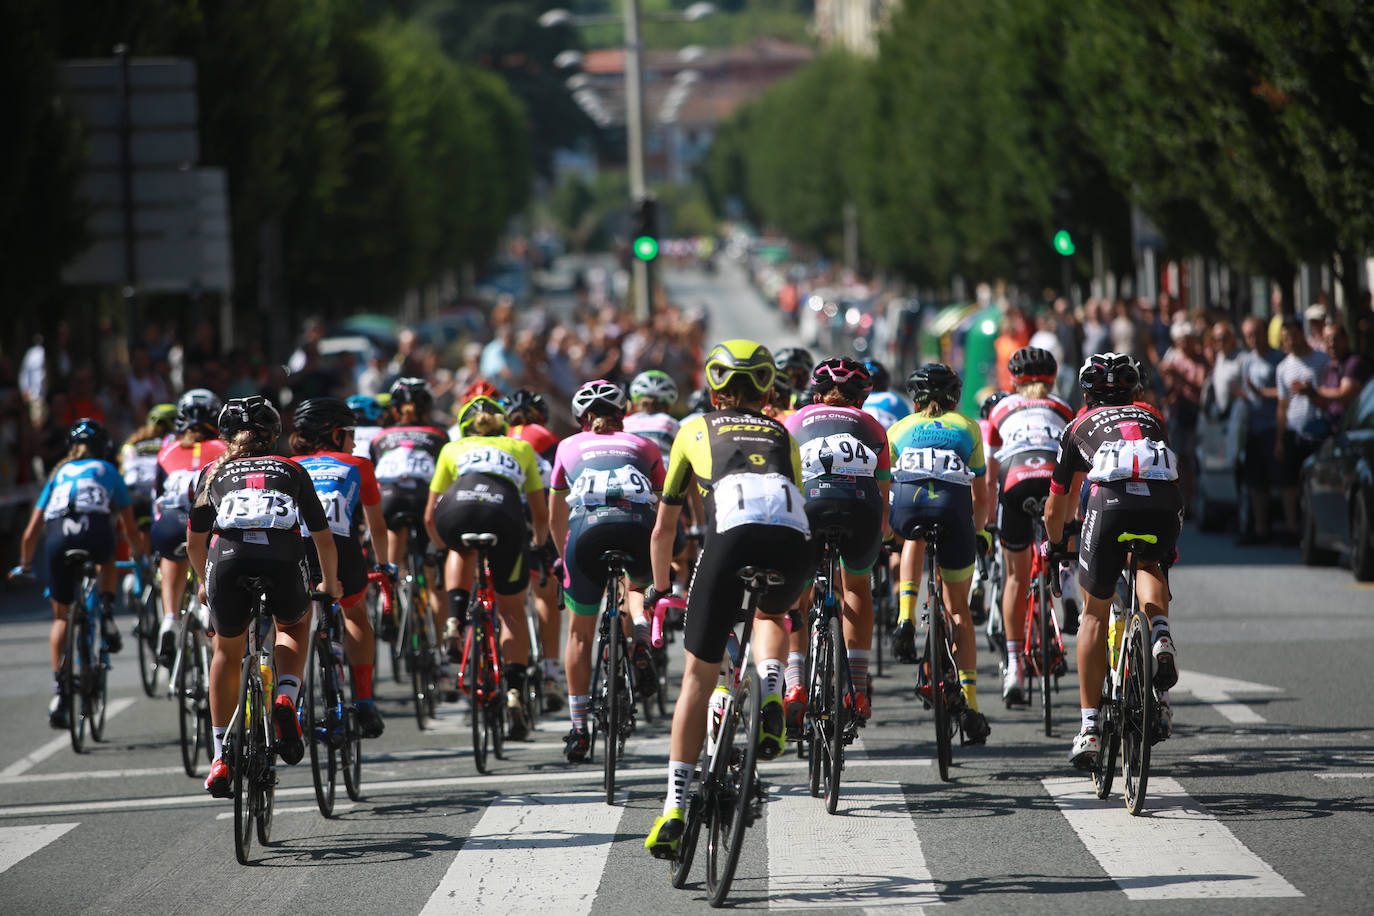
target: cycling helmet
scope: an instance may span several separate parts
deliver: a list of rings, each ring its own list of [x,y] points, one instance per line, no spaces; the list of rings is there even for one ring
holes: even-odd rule
[[[469,400],[459,409],[456,420],[461,435],[466,437],[477,415],[485,413],[496,414],[502,419],[503,423],[507,420],[507,413],[499,401],[494,398],[484,395],[480,395]]]
[[[705,362],[705,373],[708,385],[713,390],[723,390],[736,376],[743,376],[760,395],[769,391],[776,373],[773,357],[766,347],[754,341],[745,339],[731,339],[718,344],[708,353]]]
[[[585,383],[574,393],[571,404],[574,419],[581,422],[585,414],[590,411],[604,415],[616,415],[625,413],[627,401],[624,391],[617,385],[604,379],[597,379]]]
[[[792,409],[793,389],[784,373],[779,373],[775,375],[771,390],[772,394],[770,405],[778,410]]]
[[[381,407],[384,412],[390,408],[392,403],[392,398],[390,392],[379,392],[375,397],[377,404]]]
[[[421,415],[427,414],[433,406],[433,396],[427,384],[423,379],[415,377],[401,377],[394,381],[390,389],[391,406],[398,409],[405,404],[413,404]]]
[[[232,399],[223,406],[218,417],[218,427],[223,436],[229,438],[243,431],[253,431],[258,433],[258,438],[274,441],[281,435],[281,417],[275,406],[267,399],[257,394],[249,397]]]
[[[794,371],[799,374],[803,372],[809,374],[814,364],[814,359],[809,351],[801,347],[786,347],[779,350],[774,361],[776,371],[791,375]]]
[[[92,418],[81,418],[70,428],[68,436],[68,448],[85,443],[93,456],[104,459],[109,452],[110,440],[108,432],[101,422]]]
[[[478,376],[464,390],[458,400],[461,405],[474,398],[483,397],[499,400],[501,396],[499,389],[491,382],[483,377]]]
[[[890,390],[890,373],[883,363],[875,359],[867,358],[862,361],[862,365],[868,371],[871,381],[871,391],[878,392]]]
[[[677,401],[679,393],[677,385],[667,373],[660,370],[649,370],[635,375],[630,387],[630,397],[636,403],[644,399],[656,400],[671,405]]]
[[[346,404],[353,414],[355,425],[367,426],[378,425],[386,409],[375,398],[364,395],[353,395],[347,399]]]
[[[980,407],[979,415],[980,419],[988,419],[992,411],[999,402],[1008,396],[1008,392],[1001,391],[997,391],[985,398]]]
[[[175,432],[180,434],[192,429],[202,428],[215,432],[217,419],[222,407],[222,403],[217,395],[207,389],[197,388],[185,392],[177,402],[176,411]]]
[[[1056,359],[1050,351],[1034,347],[1024,347],[1017,350],[1011,357],[1008,364],[1009,371],[1018,384],[1033,382],[1053,383],[1057,377],[1058,367]]]
[[[327,440],[334,430],[354,428],[355,424],[354,412],[345,401],[332,397],[318,397],[302,401],[295,409],[292,425],[293,430],[312,440]]]
[[[520,413],[534,414],[540,424],[548,419],[547,403],[542,395],[528,389],[518,389],[502,402],[508,415]]]
[[[688,397],[686,405],[688,414],[703,413],[712,410],[709,393],[709,389],[701,388],[693,391]]]
[[[813,384],[809,383],[806,386],[796,393],[793,399],[793,404],[795,408],[799,410],[802,408],[816,403],[817,393]]]
[[[940,363],[927,363],[912,372],[907,381],[907,389],[918,407],[933,400],[948,407],[957,403],[962,392],[962,382],[959,376],[947,365]]]
[[[872,377],[868,370],[862,363],[847,357],[833,357],[825,360],[817,365],[811,376],[811,386],[815,395],[822,395],[837,387],[848,400],[859,401],[872,387]]]
[[[164,425],[170,429],[174,426],[177,415],[177,406],[170,403],[161,403],[153,406],[146,416],[145,423],[151,425]]]
[[[1139,377],[1136,388],[1136,393],[1144,393],[1150,386],[1148,370],[1146,366],[1141,360],[1133,358],[1132,362],[1137,372]]]
[[[1115,405],[1130,404],[1140,382],[1140,373],[1132,357],[1112,352],[1091,355],[1084,363],[1079,372],[1079,384],[1087,399],[1099,404],[1111,404]]]

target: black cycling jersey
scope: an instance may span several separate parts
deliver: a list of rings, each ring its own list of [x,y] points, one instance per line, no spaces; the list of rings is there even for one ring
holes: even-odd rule
[[[1105,405],[1089,410],[1067,427],[1062,436],[1052,479],[1052,490],[1057,493],[1066,493],[1075,474],[1083,471],[1093,483],[1121,482],[1168,482],[1177,480],[1177,461],[1169,446],[1166,423],[1157,412],[1145,405],[1129,404],[1125,405]]]
[[[189,530],[201,533],[214,531],[224,538],[249,543],[268,544],[292,557],[299,556],[302,548],[300,526],[311,532],[328,531],[328,522],[309,474],[293,460],[277,456],[237,458],[223,464],[211,474],[202,472],[189,518]]]

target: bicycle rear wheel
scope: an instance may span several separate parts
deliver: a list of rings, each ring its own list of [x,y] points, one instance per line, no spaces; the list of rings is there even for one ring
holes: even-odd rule
[[[197,761],[200,749],[204,746],[204,736],[202,730],[202,706],[198,691],[203,683],[199,670],[201,660],[193,633],[189,626],[184,626],[179,640],[177,674],[174,686],[174,694],[177,702],[181,758],[187,777],[195,777],[197,773]]]
[[[66,645],[66,668],[64,674],[63,691],[67,699],[69,736],[74,751],[79,754],[85,751],[88,709],[87,696],[90,664],[86,631],[88,616],[84,594],[69,609]]]
[[[318,806],[323,816],[332,817],[336,796],[338,764],[329,714],[334,707],[329,696],[326,666],[330,663],[319,650],[321,639],[317,636],[311,640],[307,667],[304,696],[305,732],[309,746],[313,786]]]
[[[393,609],[397,624],[396,638],[388,644],[388,652],[390,656],[392,677],[395,683],[402,684],[409,670],[411,638],[410,603],[408,586],[402,584],[395,588],[394,593],[395,605]]]
[[[1128,622],[1123,651],[1128,653],[1121,700],[1121,745],[1123,788],[1127,810],[1137,816],[1143,808],[1148,780],[1155,709],[1153,686],[1153,662],[1151,648],[1151,625],[1145,613],[1137,608],[1133,610]]]
[[[158,636],[159,617],[157,613],[158,590],[150,584],[145,586],[145,595],[134,595],[131,576],[124,580],[131,585],[126,591],[126,603],[138,616],[135,631],[141,685],[146,697],[153,698],[156,693],[158,664],[156,643]]]
[[[1101,747],[1092,772],[1095,791],[1098,798],[1106,799],[1110,794],[1114,779],[1118,754],[1121,743],[1121,735],[1118,718],[1119,705],[1110,695],[1110,682],[1103,694],[1103,701],[1099,706],[1098,719]]]
[[[672,886],[679,889],[685,886],[693,863],[702,824],[705,805],[700,784],[689,796],[685,816],[684,832],[680,840],[676,857],[670,861],[670,879]],[[702,764],[706,761],[705,748],[703,748]]]
[[[418,728],[425,730],[427,718],[432,718],[434,711],[434,696],[435,678],[433,672],[435,665],[433,645],[429,637],[429,623],[426,612],[421,609],[411,619],[411,639],[409,645],[409,653],[413,707]],[[419,602],[413,602],[413,610]]]
[[[942,601],[938,594],[932,594],[931,599],[930,621],[927,629],[926,656],[930,686],[932,711],[936,733],[937,763],[941,781],[950,781],[949,770],[952,762],[951,723],[945,688],[948,677],[948,663],[946,657],[946,646],[948,639],[944,631],[945,616]]]
[[[261,709],[261,731],[255,733],[260,736],[254,742],[253,769],[253,804],[258,840],[265,847],[271,843],[271,830],[273,822],[276,778],[271,737],[271,700],[266,697],[259,666],[255,664],[253,668],[254,710]]]
[[[720,740],[717,750],[719,765],[713,764],[713,769],[719,778],[717,802],[708,814],[707,860],[706,865],[708,900],[712,907],[722,907],[729,892],[739,860],[744,828],[752,818],[751,809],[754,803],[757,755],[757,738],[760,726],[762,695],[753,671],[748,671],[734,692],[728,715],[722,718]]]
[[[808,692],[808,705],[805,723],[808,751],[810,792],[813,797],[822,798],[827,757],[826,749],[829,745],[827,729],[835,716],[828,687],[833,677],[833,654],[829,648],[830,632],[828,627],[818,631],[812,640],[809,665]]]
[[[847,716],[844,700],[848,686],[846,650],[840,617],[832,617],[829,622],[831,660],[827,694],[831,713],[827,727],[825,750],[825,805],[827,813],[834,814],[838,804],[844,755],[844,738]]]
[[[471,709],[471,730],[475,766],[478,772],[483,774],[487,773],[487,758],[489,747],[488,707],[491,701],[488,683],[489,679],[485,653],[485,628],[482,623],[475,620],[470,623],[466,637],[467,645],[466,675]]]
[[[245,655],[241,672],[237,724],[226,749],[233,775],[235,856],[240,865],[248,865],[253,826],[252,775],[250,771],[251,751],[249,744],[249,736],[256,728],[249,722],[252,712],[249,705],[252,694],[250,684],[250,668],[256,668],[256,661]]]
[[[1037,611],[1039,630],[1039,650],[1044,734],[1048,737],[1052,735],[1052,720],[1051,691],[1054,663],[1054,652],[1055,644],[1052,618],[1053,608],[1047,580],[1044,573],[1035,585],[1038,606]]]
[[[89,639],[90,654],[89,663],[90,686],[87,694],[89,705],[88,712],[90,732],[93,740],[99,742],[104,741],[108,701],[108,653],[102,633],[103,623],[91,623],[93,630]],[[100,615],[105,613],[103,606]]]
[[[603,784],[606,804],[614,804],[615,772],[620,749],[621,719],[626,713],[622,706],[622,685],[624,681],[621,669],[626,661],[623,650],[624,639],[619,629],[619,617],[611,617],[611,631],[608,640],[606,687],[606,732],[603,758],[604,772]],[[608,589],[608,598],[614,595],[613,589]]]

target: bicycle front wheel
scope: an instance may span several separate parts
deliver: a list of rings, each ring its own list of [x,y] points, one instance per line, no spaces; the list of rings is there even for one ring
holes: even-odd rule
[[[729,892],[738,863],[744,829],[753,818],[758,738],[761,716],[761,687],[751,670],[743,678],[733,694],[730,708],[721,723],[721,740],[717,750],[720,765],[712,765],[719,777],[717,801],[708,814],[708,838],[706,867],[708,900],[712,907],[722,907]],[[728,749],[726,743],[726,734],[730,735]]]
[[[129,607],[135,610],[138,615],[135,634],[137,643],[140,680],[145,695],[150,698],[155,697],[158,665],[156,641],[158,637],[159,617],[157,613],[158,590],[151,585],[146,585],[144,595],[134,595],[131,589],[126,592],[126,600]]]
[[[320,639],[316,637],[311,640],[306,672],[306,683],[304,693],[304,733],[309,744],[312,778],[317,803],[323,817],[331,817],[334,811],[338,770],[334,738],[335,727],[331,723],[331,711],[334,707],[329,694],[326,666],[330,663],[319,650]]]
[[[936,734],[937,762],[941,781],[950,781],[949,769],[952,763],[951,729],[950,712],[947,704],[946,685],[949,676],[946,645],[948,640],[944,630],[945,615],[942,602],[938,594],[931,596],[932,605],[925,649],[931,697],[931,704]]]
[[[355,802],[361,800],[361,770],[362,748],[360,727],[358,723],[357,710],[356,685],[355,680],[345,660],[343,669],[338,672],[344,682],[340,690],[343,716],[343,739],[340,764],[348,797]]]
[[[204,740],[201,730],[201,718],[200,699],[196,694],[202,682],[199,673],[200,656],[196,646],[193,632],[189,626],[184,626],[179,640],[177,673],[174,685],[174,693],[177,704],[181,757],[186,775],[193,778],[197,775],[197,759]]]
[[[412,701],[418,729],[424,731],[427,721],[433,714],[433,670],[435,663],[427,614],[412,597],[411,605],[413,612],[410,621],[410,640],[408,644],[408,655],[410,664]]]
[[[1110,682],[1103,692],[1103,702],[1099,705],[1098,724],[1100,733],[1101,747],[1092,772],[1095,791],[1098,798],[1105,799],[1109,796],[1112,788],[1118,755],[1121,744],[1121,732],[1118,718],[1120,705],[1110,697]]]
[[[1131,612],[1122,651],[1127,653],[1121,700],[1121,746],[1123,787],[1127,811],[1137,816],[1143,808],[1148,780],[1151,751],[1151,737],[1154,726],[1155,704],[1153,686],[1153,665],[1150,622],[1144,612],[1137,608]]]
[[[395,603],[393,610],[397,624],[396,638],[388,644],[388,653],[390,657],[393,682],[402,684],[409,668],[411,641],[410,602],[408,587],[401,586],[396,588],[394,593]]]
[[[87,698],[89,669],[89,642],[86,636],[88,613],[82,596],[79,603],[72,605],[68,619],[66,645],[66,666],[63,678],[63,690],[68,704],[68,727],[70,740],[74,751],[79,754],[84,752],[85,748],[88,708]]]

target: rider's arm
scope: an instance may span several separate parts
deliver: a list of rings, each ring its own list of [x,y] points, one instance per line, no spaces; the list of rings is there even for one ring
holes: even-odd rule
[[[187,555],[195,571],[198,580],[203,584],[206,579],[206,567],[208,559],[208,547],[209,531],[196,531],[192,527],[187,534]]]
[[[34,508],[23,534],[21,545],[20,565],[26,570],[31,568],[37,549],[41,531],[44,507],[40,505]]]
[[[386,526],[380,502],[363,505],[364,517],[373,546],[373,551],[378,563],[386,564],[389,553],[389,532]]]
[[[1081,471],[1074,475],[1073,485],[1065,491],[1053,486],[1046,501],[1045,516],[1046,533],[1050,542],[1058,544],[1063,541],[1065,524],[1072,515],[1078,503],[1077,495],[1081,487],[1084,475]]]
[[[560,490],[551,490],[549,497],[549,521],[553,536],[555,545],[561,549],[567,543],[569,524],[569,507],[565,492]]]
[[[438,545],[448,547],[440,536],[435,523],[435,507],[441,493],[430,489],[424,514],[424,522],[426,530],[432,542]]]
[[[549,506],[542,498],[542,489],[539,493],[532,495],[529,501],[532,531],[535,545],[543,545],[549,538]]]
[[[988,490],[989,475],[985,473],[972,481],[973,516],[976,530],[981,531],[986,528],[988,521],[988,509],[989,505]]]
[[[335,599],[342,597],[343,591],[337,576],[337,552],[333,534],[327,525],[321,530],[309,532],[316,549],[322,573],[322,590]]]
[[[666,593],[671,586],[670,575],[673,546],[681,504],[671,504],[665,501],[659,504],[655,525],[650,538],[650,555],[653,574],[653,586],[657,591]]]

